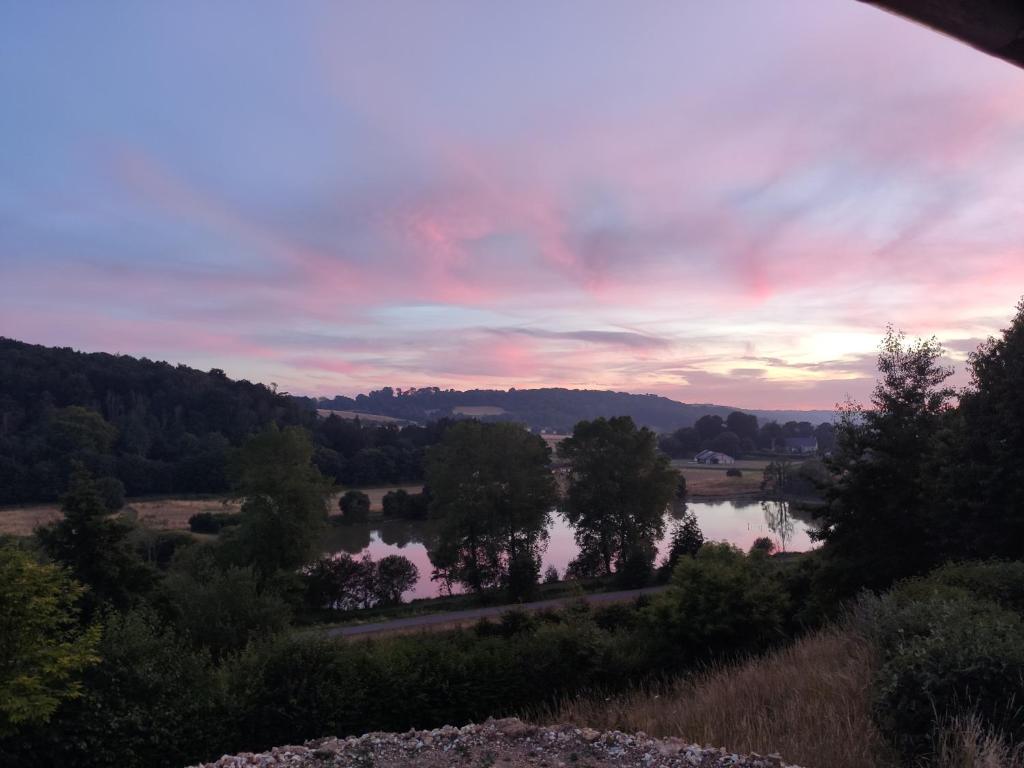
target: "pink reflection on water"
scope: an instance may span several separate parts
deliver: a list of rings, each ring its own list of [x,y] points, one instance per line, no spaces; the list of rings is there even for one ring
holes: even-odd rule
[[[396,522],[383,525],[402,526],[402,536],[396,539],[395,533],[377,524],[369,526],[350,526],[328,542],[329,551],[345,551],[360,557],[367,553],[375,560],[394,554],[402,555],[414,563],[419,571],[419,580],[414,589],[406,593],[405,600],[439,596],[444,591],[440,583],[431,580],[432,567],[424,540],[429,538],[430,523]],[[775,542],[778,549],[783,549],[778,526],[770,526],[761,502],[744,503],[725,501],[714,503],[691,503],[686,507],[695,514],[706,541],[727,541],[746,551],[757,538],[767,536]],[[561,576],[578,552],[572,529],[560,514],[553,513],[542,569],[553,565]],[[784,547],[786,551],[795,552],[812,549],[815,545],[810,539],[807,524],[791,517]],[[674,521],[671,515],[666,515],[665,537],[658,543],[659,561],[664,556]],[[387,538],[402,542],[389,544],[382,539],[382,532]]]

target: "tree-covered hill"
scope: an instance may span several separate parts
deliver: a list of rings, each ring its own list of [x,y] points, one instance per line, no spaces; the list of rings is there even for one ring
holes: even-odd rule
[[[69,348],[52,348],[0,338],[0,504],[53,501],[66,489],[74,462],[82,462],[95,476],[118,481],[127,495],[220,493],[228,490],[226,467],[230,452],[249,436],[270,426],[304,426],[313,432],[316,464],[333,481],[348,484],[369,484],[420,480],[423,449],[437,440],[444,425],[396,427],[335,418],[321,419],[300,399],[277,393],[263,384],[231,380],[222,370],[201,371],[189,367],[119,355],[77,352]]]
[[[567,434],[581,420],[628,415],[638,424],[660,432],[670,432],[693,425],[704,415],[716,415],[724,419],[733,411],[740,410],[757,416],[761,422],[776,421],[781,424],[790,421],[819,423],[833,421],[833,411],[779,411],[740,409],[730,406],[710,404],[686,404],[658,395],[605,391],[556,388],[494,390],[445,390],[434,387],[398,391],[389,387],[352,398],[343,396],[319,400],[319,407],[361,411],[418,421],[424,421],[444,416],[458,416],[461,409],[500,409],[504,413],[478,414],[484,420],[519,420],[535,430],[544,429]]]
[[[119,355],[77,352],[69,348],[52,348],[0,338],[0,503],[52,499],[63,490],[73,460],[82,460],[99,475],[119,478],[131,494],[222,491],[226,486],[223,472],[225,450],[272,422],[280,425],[309,424],[315,418],[301,404],[261,384],[232,380],[219,370],[204,372],[184,366]]]

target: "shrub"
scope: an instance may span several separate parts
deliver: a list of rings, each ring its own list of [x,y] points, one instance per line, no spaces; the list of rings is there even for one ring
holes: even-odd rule
[[[769,555],[775,551],[775,543],[768,537],[758,537],[753,543],[750,549],[751,555],[755,552],[762,552]]]
[[[715,655],[755,651],[782,637],[787,597],[780,584],[765,568],[765,563],[745,556],[741,551],[726,543],[710,543],[704,545],[695,558],[681,558],[674,569],[669,589],[655,598],[645,614],[653,632],[671,642],[678,653],[691,659]]]
[[[871,637],[883,658],[875,687],[875,716],[882,730],[900,752],[909,757],[925,754],[936,740],[938,723],[960,716],[976,714],[987,729],[1018,739],[1024,736],[1024,711],[1017,702],[1024,702],[1024,619],[992,603],[974,599],[957,588],[916,580],[881,598],[863,598],[857,608],[854,622]]]
[[[544,583],[547,584],[557,583],[559,580],[559,573],[557,569],[554,565],[550,565],[544,570],[543,579]]]
[[[370,501],[368,496],[364,492],[353,490],[349,490],[339,500],[339,507],[343,516],[343,522],[348,523],[357,523],[364,522],[368,519],[370,511]]]
[[[931,574],[930,580],[941,585],[960,588],[979,598],[992,601],[1008,609],[1024,614],[1024,562],[992,561],[988,562],[968,562],[944,565]]]
[[[726,477],[742,477],[742,471],[737,468],[731,468],[726,471]]]
[[[223,528],[239,525],[241,521],[241,515],[237,513],[225,512],[200,512],[188,518],[190,532],[204,534],[219,534]]]

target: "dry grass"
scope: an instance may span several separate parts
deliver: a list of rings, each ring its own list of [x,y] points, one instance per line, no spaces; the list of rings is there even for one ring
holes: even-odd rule
[[[953,719],[942,732],[938,740],[935,758],[931,764],[935,768],[1024,768],[1024,744],[1010,745],[1008,741],[999,734],[987,730],[979,717],[971,715]]]
[[[871,647],[857,636],[837,630],[826,630],[773,653],[735,666],[713,669],[694,678],[657,689],[641,690],[614,698],[594,697],[569,700],[556,708],[533,715],[534,721],[567,722],[602,730],[642,731],[656,737],[680,737],[695,743],[722,747],[735,752],[780,753],[786,761],[810,768],[861,768],[885,766],[883,741],[870,717],[870,684],[875,661]]]
[[[132,500],[127,503],[121,514],[146,527],[157,530],[188,530],[188,519],[199,512],[238,512],[239,501],[225,501],[220,498],[203,499],[160,499]],[[4,509],[0,509],[0,535],[28,536],[38,526],[54,522],[62,517],[58,504],[46,504]],[[372,511],[381,511],[383,495],[399,486],[412,494],[422,491],[422,485],[404,485],[360,489],[369,496]],[[339,493],[329,499],[329,510],[332,515],[337,512]]]
[[[744,469],[741,477],[728,477],[725,468],[704,468],[691,466],[676,466],[686,480],[689,497],[696,499],[702,497],[727,499],[759,494],[763,471]]]

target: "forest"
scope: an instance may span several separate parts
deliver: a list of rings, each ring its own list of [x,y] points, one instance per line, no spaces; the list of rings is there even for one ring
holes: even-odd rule
[[[321,419],[302,402],[263,384],[231,380],[222,370],[201,371],[185,366],[102,353],[85,353],[0,339],[0,504],[53,501],[66,490],[73,463],[80,462],[96,476],[117,481],[124,496],[226,493],[230,486],[226,470],[231,454],[246,438],[272,424],[279,427],[300,426],[312,432],[317,466],[338,484],[365,485],[422,480],[422,450],[437,441],[446,423],[399,428],[336,418]]]

